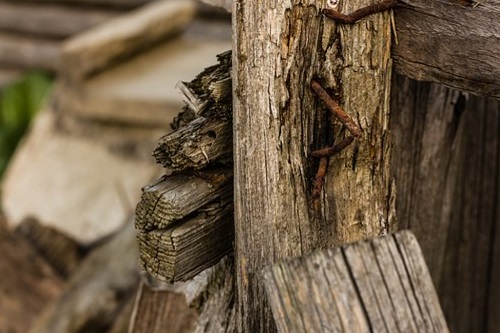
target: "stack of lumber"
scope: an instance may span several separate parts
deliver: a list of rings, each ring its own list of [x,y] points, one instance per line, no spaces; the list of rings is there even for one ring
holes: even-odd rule
[[[125,1],[103,0],[65,0],[56,2],[47,0],[27,1],[1,0],[0,8],[0,83],[7,83],[25,70],[39,69],[55,72],[59,69],[61,61],[61,46],[65,39],[107,21],[144,3],[149,0],[129,0]]]
[[[230,52],[226,52],[218,56],[219,64],[208,68],[189,83],[179,83],[179,89],[183,95],[187,104],[182,112],[174,121],[173,125],[177,130],[161,138],[154,152],[155,160],[166,168],[166,175],[144,188],[141,200],[137,206],[135,226],[138,231],[139,248],[142,267],[155,278],[166,282],[185,281],[218,262],[222,257],[232,251],[233,232],[232,179],[232,138],[231,107]]]

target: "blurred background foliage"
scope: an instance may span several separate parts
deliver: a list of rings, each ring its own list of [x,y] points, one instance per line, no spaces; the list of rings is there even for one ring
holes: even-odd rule
[[[52,85],[52,80],[50,76],[44,73],[38,72],[32,72],[24,76],[17,81],[3,88],[0,92],[0,180],[10,158],[15,150],[18,144],[29,125],[31,120],[40,108]]]

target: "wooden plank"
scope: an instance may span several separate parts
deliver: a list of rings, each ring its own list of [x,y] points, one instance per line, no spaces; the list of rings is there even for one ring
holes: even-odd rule
[[[81,32],[89,28],[105,22],[121,12],[114,10],[103,10],[75,7],[67,7],[55,5],[49,5],[31,4],[0,2],[0,29],[7,31],[56,38],[64,38]]]
[[[202,271],[213,265],[233,250],[234,232],[233,207],[231,198],[225,198],[219,202],[211,203],[197,211],[196,215],[169,228],[138,233],[139,250],[142,268],[157,279],[168,282],[185,281],[192,278]]]
[[[0,266],[0,317],[0,332],[26,333],[48,303],[60,295],[63,285],[63,280],[43,257],[30,245],[29,241],[18,235],[13,234],[8,230],[4,219],[0,215],[0,251],[1,255]]]
[[[317,253],[310,256],[275,265],[265,270],[264,277],[267,291],[279,332],[448,332],[447,325],[441,310],[437,296],[416,238],[408,230],[390,236],[372,239]]]
[[[59,69],[61,45],[59,41],[40,39],[10,34],[0,32],[0,63],[3,67],[10,66],[34,69],[42,69],[50,71],[56,71]]]
[[[500,313],[500,291],[495,282],[498,276],[500,251],[498,222],[500,218],[498,207],[500,156],[500,104],[498,100],[469,95],[434,83],[420,82],[397,76],[393,82],[392,109],[399,110],[391,115],[391,127],[394,145],[392,167],[398,195],[397,206],[398,219],[401,228],[411,228],[419,240],[451,330],[458,333],[487,331],[490,326],[494,333],[497,329],[496,321]]]
[[[188,333],[192,332],[192,328],[198,316],[196,309],[190,308],[187,303],[184,295],[168,291],[154,291],[142,282],[137,294],[130,325],[129,332],[140,333],[159,333],[163,332],[176,333]]]
[[[319,14],[327,2],[294,1],[288,2],[238,0],[233,7],[233,69],[235,185],[236,262],[238,278],[238,329],[245,332],[274,331],[274,324],[267,304],[260,273],[262,267],[282,258],[299,256],[317,249],[384,233],[394,228],[394,193],[391,189],[389,169],[391,146],[388,126],[391,61],[390,56],[390,17],[387,12],[364,18],[363,23],[351,26],[337,26]],[[363,133],[358,141],[330,160],[325,184],[318,198],[311,198],[312,182],[318,169],[318,161],[310,157],[311,150],[322,148],[349,135],[336,121],[333,127],[321,103],[311,90],[310,84],[313,77],[319,78],[331,94],[342,97],[341,106],[362,128]],[[364,1],[345,1],[343,11],[349,12],[362,6]]]
[[[230,196],[232,192],[232,171],[229,169],[217,169],[213,170],[200,171],[196,174],[181,174],[161,177],[158,181],[143,188],[143,193],[136,209],[136,216],[135,225],[138,230],[146,231],[163,229],[187,216],[211,201]]]
[[[143,50],[181,31],[194,17],[196,7],[193,2],[181,0],[163,0],[154,2],[136,11],[119,17],[105,24],[83,33],[65,43],[63,53],[63,75],[71,82],[77,82]]]
[[[413,79],[438,82],[453,88],[493,97],[500,97],[500,19],[500,0],[484,1],[456,1],[452,0],[436,1],[401,0],[395,16],[397,36],[399,43],[393,46],[393,57],[396,71]]]

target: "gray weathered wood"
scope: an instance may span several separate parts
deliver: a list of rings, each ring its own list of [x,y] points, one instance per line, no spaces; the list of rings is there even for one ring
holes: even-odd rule
[[[161,138],[153,153],[157,162],[161,164],[166,168],[176,171],[187,169],[201,169],[214,162],[223,163],[227,163],[232,162],[232,122],[227,119],[208,119],[203,117],[199,117],[185,126],[176,131]]]
[[[233,8],[234,53],[233,57],[235,177],[236,269],[238,276],[237,323],[240,332],[273,332],[274,326],[271,313],[267,305],[260,273],[263,266],[286,257],[299,256],[314,250],[387,232],[394,227],[393,214],[394,193],[391,189],[389,170],[390,142],[388,129],[391,37],[389,13],[374,15],[353,26],[336,27],[334,22],[325,19],[320,12],[326,4],[309,1],[276,2],[272,1],[236,1]],[[329,121],[321,103],[309,89],[312,77],[318,77],[333,94],[341,97],[341,106],[363,130],[362,137],[339,155],[331,159],[324,190],[315,209],[309,203],[312,183],[318,164],[309,155],[311,151],[332,143],[332,138],[341,139],[348,134],[336,121],[332,132],[327,130]],[[364,5],[364,1],[348,1],[342,11],[349,12]]]
[[[0,63],[3,67],[10,66],[33,69],[42,69],[52,71],[57,71],[59,68],[61,47],[60,42],[52,40],[39,39],[0,32]]]
[[[180,221],[171,227],[164,229],[141,232],[137,234],[142,268],[152,276],[162,281],[172,282],[177,281],[186,281],[219,261],[223,257],[232,251],[232,245],[234,238],[233,206],[230,198],[225,198],[219,202],[211,203],[197,211],[196,215],[186,221]]]
[[[344,246],[272,266],[265,271],[266,288],[277,324],[279,332],[444,332],[448,332],[447,325],[441,310],[439,302],[417,241],[411,232],[404,231],[397,234],[373,239]]]
[[[121,16],[105,24],[78,35],[64,44],[63,51],[63,73],[66,79],[72,82],[79,81],[108,67],[123,59],[139,52],[179,32],[191,21],[195,13],[195,6],[193,2],[180,0],[163,0],[154,2],[136,11]]]
[[[218,169],[201,171],[196,174],[182,174],[167,176],[163,177],[156,182],[145,187],[140,202],[137,204],[135,225],[138,230],[145,231],[163,229],[187,216],[208,203],[217,199],[230,196],[232,192],[232,171],[229,169]]]
[[[420,82],[397,76],[393,83],[392,110],[399,110],[391,115],[394,148],[392,167],[396,180],[398,197],[397,204],[398,219],[402,228],[411,228],[418,238],[438,292],[444,312],[452,332],[498,332],[497,318],[500,314],[500,290],[496,284],[487,281],[496,281],[499,269],[498,260],[500,250],[497,224],[499,220],[498,200],[500,157],[500,104],[496,100],[473,96],[432,83]]]
[[[422,80],[438,82],[453,88],[493,97],[500,97],[500,0],[484,1],[434,0],[430,1],[408,0],[399,0],[400,5],[395,12],[395,24],[397,32],[397,44],[393,44],[392,54],[397,72],[418,80]],[[217,0],[202,0],[206,2],[230,10],[233,1]]]
[[[454,88],[488,96],[500,97],[500,0],[484,1],[478,1],[476,6],[463,6],[464,2],[451,0],[433,1],[402,0],[399,7],[396,11],[396,28],[399,43],[393,47],[393,56],[396,71],[414,79],[438,82]],[[471,5],[475,5],[476,1],[470,1]]]
[[[230,69],[231,65],[231,52],[227,51],[217,56],[219,63],[204,70],[191,82],[180,82],[177,86],[187,104],[183,111],[174,121],[173,126],[178,130],[161,138],[153,153],[158,163],[173,171],[178,171],[192,169],[201,169],[214,162],[227,164],[232,162],[232,105]]]
[[[31,4],[0,2],[0,29],[15,32],[41,36],[49,36],[55,38],[64,38],[83,31],[91,27],[102,23],[117,15],[120,12],[116,10],[103,10],[64,6]]]

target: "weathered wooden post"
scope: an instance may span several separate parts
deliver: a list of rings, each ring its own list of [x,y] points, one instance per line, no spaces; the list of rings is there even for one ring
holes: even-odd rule
[[[283,258],[299,256],[317,249],[384,233],[394,229],[393,212],[393,195],[388,167],[391,147],[388,134],[389,90],[391,75],[390,49],[391,33],[389,13],[372,15],[353,26],[338,26],[320,13],[327,5],[327,1],[296,0],[287,2],[238,0],[233,4],[233,80],[235,179],[236,264],[237,278],[237,324],[239,332],[273,332],[275,328],[264,290],[261,272],[265,266]],[[348,135],[336,121],[332,131],[328,130],[330,121],[323,106],[311,91],[310,81],[317,77],[340,102],[345,111],[362,130],[362,136],[340,154],[331,158],[318,209],[313,209],[310,196],[313,179],[318,167],[318,160],[312,159],[309,153]],[[347,13],[366,5],[362,0],[343,4],[341,11]]]

